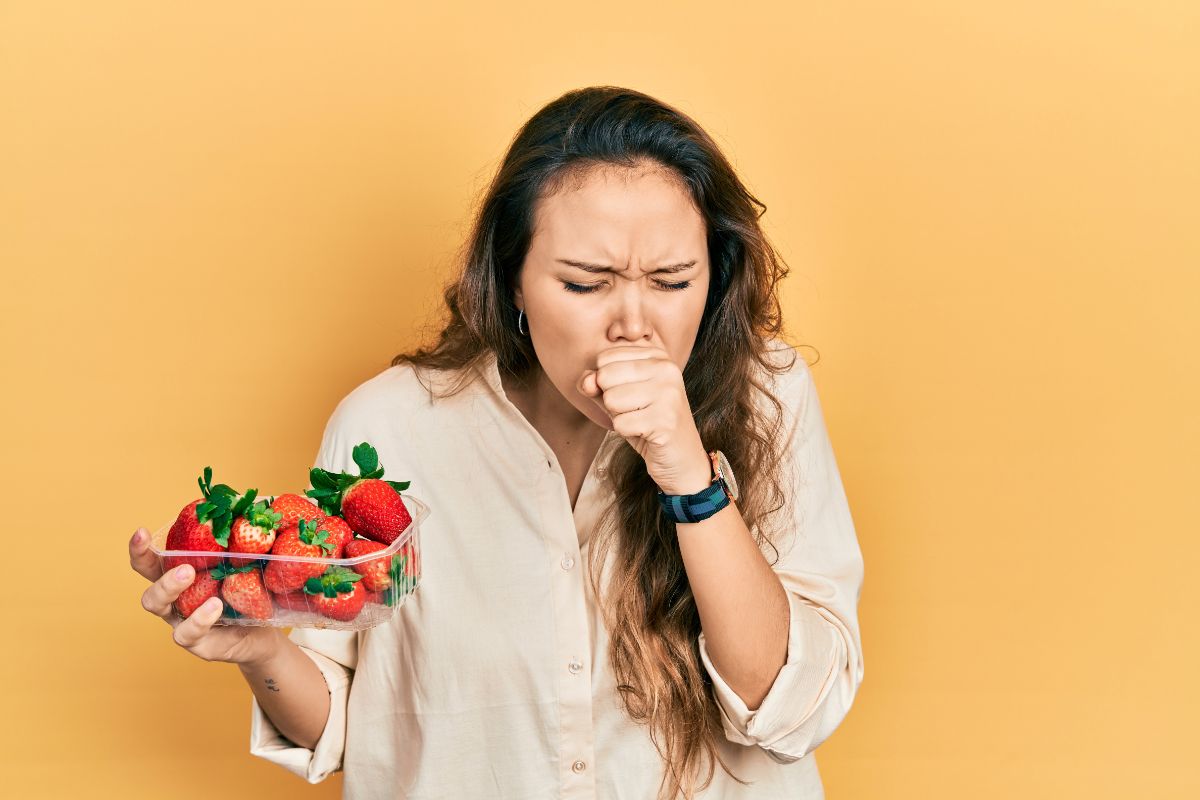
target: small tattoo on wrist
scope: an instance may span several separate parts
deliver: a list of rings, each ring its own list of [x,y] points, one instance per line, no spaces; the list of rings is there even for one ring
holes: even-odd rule
[[[266,678],[265,683],[268,689],[275,692],[279,692],[280,690],[277,685],[273,678]]]

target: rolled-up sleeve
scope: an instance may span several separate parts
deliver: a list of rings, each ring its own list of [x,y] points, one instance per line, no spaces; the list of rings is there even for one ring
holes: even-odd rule
[[[772,567],[786,590],[790,616],[786,661],[759,707],[751,711],[710,662],[704,634],[699,635],[700,658],[712,682],[726,738],[736,743],[761,747],[778,763],[791,763],[809,754],[831,735],[848,713],[864,674],[857,610],[863,579],[863,558],[812,376],[805,362],[798,357],[794,368],[780,377],[780,400],[793,420],[781,453],[781,483],[787,496],[783,508],[766,518],[763,528],[770,531],[780,557]]]
[[[344,753],[348,700],[357,653],[356,632],[308,629],[293,629],[289,635],[305,655],[315,662],[325,679],[330,693],[330,708],[327,723],[313,749],[301,747],[285,737],[275,726],[252,695],[250,754],[279,765],[310,783],[318,783],[341,768]]]
[[[277,764],[311,783],[318,783],[341,768],[344,754],[349,698],[363,632],[308,628],[294,628],[287,635],[319,668],[329,689],[330,709],[326,726],[313,749],[306,749],[289,740],[277,729],[252,694],[250,753]],[[337,406],[326,426],[314,466],[337,472],[358,472],[352,457],[353,446],[359,441],[349,427],[355,419],[344,401]]]

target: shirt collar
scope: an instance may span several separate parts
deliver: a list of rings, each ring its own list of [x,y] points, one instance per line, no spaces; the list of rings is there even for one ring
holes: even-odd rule
[[[504,390],[499,371],[497,353],[493,350],[487,350],[479,367],[483,378],[484,384],[501,397],[505,396]]]
[[[494,350],[487,350],[482,360],[479,364],[479,371],[483,379],[482,386],[489,388],[500,400],[507,400],[500,374],[498,364],[498,358]],[[606,434],[599,452],[602,456],[611,445],[613,441],[623,439],[615,430],[609,430]]]

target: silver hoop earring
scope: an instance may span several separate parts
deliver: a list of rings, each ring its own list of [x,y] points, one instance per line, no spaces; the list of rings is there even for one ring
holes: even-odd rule
[[[518,329],[521,334],[524,335],[528,332],[522,329],[522,324],[524,317],[523,310],[520,310],[519,314],[518,325]]]

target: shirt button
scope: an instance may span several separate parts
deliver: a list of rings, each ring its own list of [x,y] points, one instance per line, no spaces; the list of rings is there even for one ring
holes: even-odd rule
[[[607,472],[607,468],[604,466],[598,466],[596,470],[597,476],[601,478],[604,478]]]
[[[574,563],[574,559],[569,555],[567,555],[562,558],[560,564],[563,570],[569,570],[573,567]]]
[[[568,667],[569,671],[573,674],[578,674],[582,670],[583,664],[576,658],[574,658],[569,662]]]
[[[577,760],[573,763],[572,768],[574,772],[579,773],[583,772],[586,768],[586,763],[581,760]]]

